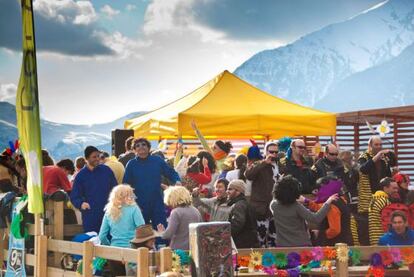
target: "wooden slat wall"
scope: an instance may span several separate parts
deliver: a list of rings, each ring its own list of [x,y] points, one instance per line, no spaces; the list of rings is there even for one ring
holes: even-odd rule
[[[383,147],[389,149],[393,149],[397,157],[398,166],[402,172],[409,175],[412,181],[414,177],[414,122],[406,122],[402,123],[395,120],[388,120],[391,131],[383,139]],[[373,135],[366,125],[357,124],[353,125],[349,124],[347,125],[338,125],[337,130],[336,141],[339,145],[341,149],[354,151],[356,157],[358,157],[360,153],[366,150],[368,146],[368,139]],[[380,122],[371,123],[375,128]]]

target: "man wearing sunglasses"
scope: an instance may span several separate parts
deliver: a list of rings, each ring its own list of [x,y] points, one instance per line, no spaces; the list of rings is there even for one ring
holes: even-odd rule
[[[296,139],[291,142],[290,148],[286,157],[280,160],[280,172],[285,175],[291,175],[297,179],[301,183],[300,192],[302,194],[311,194],[315,186],[315,179],[311,170],[312,162],[305,157],[306,151],[306,147],[305,142],[301,139]]]
[[[256,215],[258,234],[259,242],[261,247],[276,247],[276,230],[275,232],[273,217],[269,207],[272,200],[272,194],[273,188],[279,177],[279,165],[278,167],[279,154],[277,141],[268,141],[264,147],[265,155],[265,160],[259,160],[249,165],[245,172],[245,175],[248,180],[252,181],[252,186],[250,204],[255,211]]]
[[[328,144],[325,148],[325,153],[324,157],[318,160],[311,168],[313,172],[316,181],[320,178],[328,176],[335,177],[338,179],[344,180],[344,166],[342,162],[338,157],[339,152],[337,147],[333,144]]]
[[[123,183],[131,185],[135,189],[135,193],[137,197],[137,202],[142,211],[146,224],[151,224],[156,230],[159,223],[167,227],[165,208],[163,201],[163,195],[161,187],[161,179],[163,175],[170,180],[173,184],[181,184],[180,179],[177,172],[171,167],[161,158],[155,155],[150,155],[151,144],[146,138],[137,138],[132,143],[136,156],[136,157],[128,162],[124,173]]]

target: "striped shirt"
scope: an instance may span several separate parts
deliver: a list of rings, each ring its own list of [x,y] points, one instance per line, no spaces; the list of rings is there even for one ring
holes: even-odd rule
[[[382,209],[391,204],[388,194],[383,191],[378,191],[372,196],[372,200],[370,205],[368,218],[369,222],[369,229],[370,245],[378,245],[379,238],[385,233],[382,227],[381,216]]]

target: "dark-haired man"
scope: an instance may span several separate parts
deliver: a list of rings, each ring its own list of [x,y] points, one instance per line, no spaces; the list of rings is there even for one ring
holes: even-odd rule
[[[92,231],[99,232],[104,214],[104,208],[107,202],[110,193],[113,187],[117,185],[117,182],[111,169],[107,166],[99,163],[99,158],[100,152],[95,146],[88,146],[85,148],[84,155],[87,162],[85,167],[79,171],[74,180],[72,191],[70,197],[72,204],[81,211],[84,231],[88,232]]]
[[[390,228],[389,232],[385,233],[379,240],[379,245],[384,246],[391,246],[410,245],[414,245],[414,231],[408,225],[407,221],[407,217],[405,213],[397,210],[392,213],[390,221]]]
[[[65,192],[69,192],[72,190],[72,186],[68,177],[68,176],[73,174],[75,170],[73,161],[69,159],[63,159],[56,164],[56,166],[53,165],[49,166],[43,166],[43,192],[50,195],[59,190],[64,190]]]
[[[176,171],[166,163],[160,156],[150,155],[151,144],[146,138],[138,138],[133,141],[133,148],[137,157],[128,162],[123,179],[123,183],[130,184],[135,190],[137,197],[137,202],[142,211],[146,224],[152,224],[155,230],[159,224],[167,225],[166,219],[165,208],[163,201],[163,196],[161,186],[161,177],[164,176],[171,180],[174,184],[181,184],[180,179]]]
[[[312,164],[309,160],[305,158],[306,148],[305,142],[301,139],[296,139],[291,142],[290,150],[291,148],[291,155],[288,155],[280,160],[280,173],[286,175],[291,175],[297,179],[300,183],[300,194],[310,194],[314,188],[315,184],[315,180],[311,168]]]
[[[254,217],[253,212],[245,196],[245,189],[246,185],[243,180],[232,180],[229,184],[227,189],[228,201],[228,205],[231,209],[229,216],[229,221],[231,225],[231,234],[235,244],[237,248],[255,248],[259,247],[259,245],[256,228],[256,221]]]
[[[131,136],[127,138],[125,142],[125,152],[119,156],[118,161],[121,162],[125,168],[127,164],[131,159],[135,158],[135,154],[133,150],[132,143],[135,137]]]

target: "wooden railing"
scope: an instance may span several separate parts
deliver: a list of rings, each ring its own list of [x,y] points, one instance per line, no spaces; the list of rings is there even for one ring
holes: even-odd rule
[[[92,269],[91,265],[94,258],[98,257],[113,261],[130,262],[138,264],[136,276],[143,277],[153,276],[154,268],[159,273],[167,272],[172,270],[172,252],[170,248],[164,248],[157,252],[150,251],[146,248],[134,249],[104,246],[94,246],[90,241],[80,243],[63,240],[64,236],[71,236],[83,232],[80,225],[63,225],[64,203],[60,202],[47,201],[46,208],[49,220],[48,225],[45,225],[44,235],[37,236],[37,248],[35,254],[25,254],[25,264],[31,266],[37,267],[37,271],[41,277],[48,276],[77,276],[74,271],[66,270],[60,268],[60,262],[63,254],[82,255],[83,267],[82,275],[87,277],[92,276]],[[347,262],[336,261],[336,265],[335,272],[336,276],[365,276],[368,269],[368,261],[373,253],[378,253],[383,250],[388,250],[390,247],[378,246],[369,247],[359,246],[357,247],[348,247],[352,250],[358,249],[361,254],[361,261],[366,265],[358,266],[348,266]],[[280,253],[300,252],[303,250],[313,250],[309,248],[298,248],[238,249],[238,255],[244,256],[249,255],[252,251]],[[0,261],[6,261],[8,256],[8,230],[3,228],[0,232]],[[388,276],[412,276],[406,266],[399,269],[391,270],[386,270]],[[319,269],[315,269],[310,272],[305,274],[312,276],[327,276],[328,272],[324,272]],[[252,272],[247,274],[238,273],[239,276],[266,276],[266,273],[256,272]],[[29,234],[33,234],[34,228],[31,224],[29,227]],[[399,248],[412,247],[414,246],[403,246]]]

